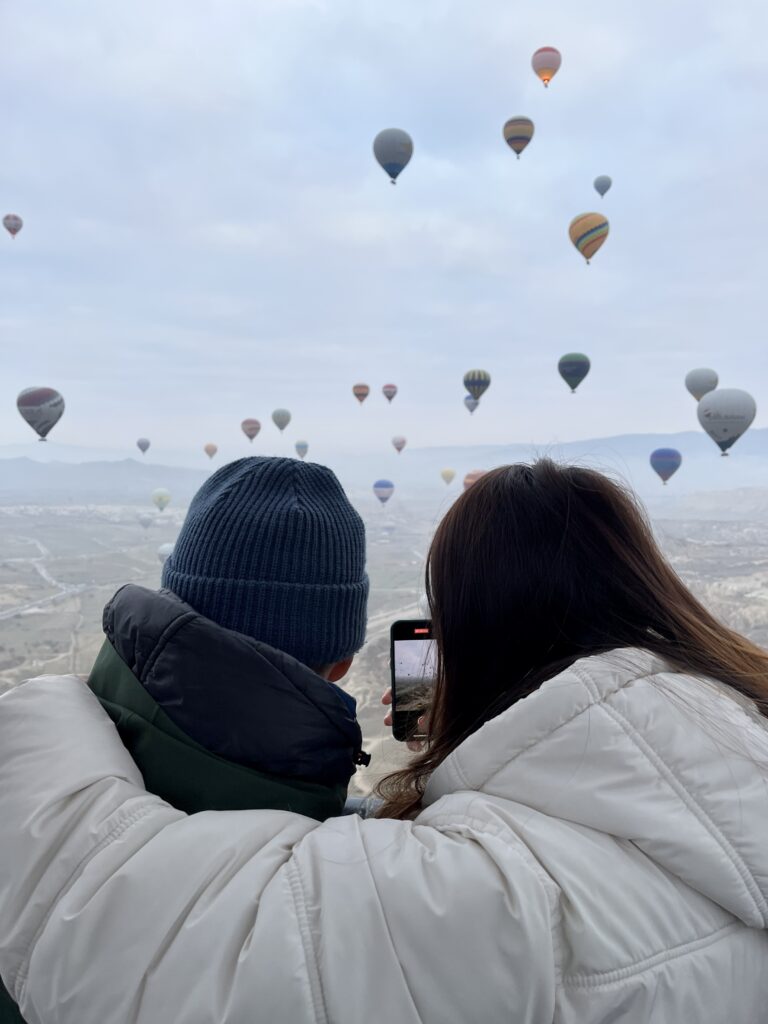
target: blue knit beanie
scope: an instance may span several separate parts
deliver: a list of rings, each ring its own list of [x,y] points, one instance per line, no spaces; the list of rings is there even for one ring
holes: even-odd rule
[[[163,570],[162,585],[190,604],[196,611],[220,625],[260,640],[312,667],[322,667],[352,655],[364,644],[368,582],[365,570],[365,535],[362,520],[350,503],[334,473],[324,466],[285,458],[248,457],[226,465],[211,476],[194,497],[174,549]]]

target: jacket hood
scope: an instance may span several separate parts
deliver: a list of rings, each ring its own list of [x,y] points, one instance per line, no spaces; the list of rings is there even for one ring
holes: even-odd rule
[[[722,683],[685,674],[646,651],[625,650],[581,660],[475,732],[440,765],[427,786],[425,805],[457,790],[477,790],[632,843],[657,864],[752,927],[768,929],[768,722],[744,698]]]
[[[347,783],[357,764],[366,762],[353,698],[293,658],[245,635],[226,629],[204,617],[170,591],[155,592],[132,584],[120,589],[104,610],[103,630],[118,655],[176,726],[197,743],[223,758],[281,776],[331,783]]]

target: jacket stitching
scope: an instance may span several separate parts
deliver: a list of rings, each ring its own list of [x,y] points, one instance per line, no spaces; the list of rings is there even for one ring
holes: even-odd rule
[[[82,857],[52,902],[41,923],[26,947],[12,989],[19,985],[19,996],[17,1002],[21,1003],[25,993],[29,965],[34,949],[56,908],[76,882],[89,861],[152,811],[152,807],[138,807],[115,825],[111,831],[91,850]]]
[[[296,914],[309,981],[314,1013],[318,1024],[328,1024],[329,1020],[319,964],[311,934],[311,930],[306,909],[306,901],[302,882],[298,868],[292,860],[287,864],[287,877]]]
[[[184,612],[172,620],[165,628],[156,642],[139,678],[142,683],[146,683],[154,675],[158,660],[173,637],[188,623],[197,617],[197,612]]]
[[[565,987],[593,989],[613,984],[656,968],[681,957],[698,951],[716,943],[740,928],[746,927],[738,921],[719,928],[707,935],[691,941],[683,943],[621,968],[592,974],[577,974],[562,979]]]
[[[616,722],[638,749],[665,779],[671,788],[716,842],[730,861],[741,881],[745,892],[762,918],[765,926],[768,907],[739,853],[731,844],[705,810],[697,801],[671,767],[662,757],[618,710],[605,702],[596,705]]]

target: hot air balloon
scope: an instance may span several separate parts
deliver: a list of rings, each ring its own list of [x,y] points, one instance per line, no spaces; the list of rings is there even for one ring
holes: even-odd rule
[[[478,399],[474,398],[471,394],[467,394],[463,400],[466,407],[469,411],[471,415],[480,404]]]
[[[690,394],[698,401],[702,399],[704,395],[716,389],[719,381],[718,375],[714,370],[707,368],[698,368],[690,371],[685,378],[685,385]]]
[[[281,432],[287,427],[291,420],[291,413],[285,409],[277,409],[272,414],[272,420]]]
[[[487,472],[483,470],[473,470],[466,474],[463,483],[464,490],[466,490],[470,487]]]
[[[299,458],[303,460],[307,454],[309,446],[306,441],[297,441],[295,444],[295,449]]]
[[[397,386],[393,384],[386,384],[382,387],[382,391],[386,399],[391,403],[393,399],[396,395],[398,390]]]
[[[262,428],[259,420],[249,418],[242,421],[241,428],[246,437],[252,442]]]
[[[218,450],[217,444],[210,443],[205,444],[203,449],[206,455],[211,459],[217,454]]]
[[[60,419],[63,414],[65,407],[64,399],[58,391],[47,387],[31,387],[23,390],[17,397],[17,408],[22,417],[38,435],[40,441],[45,441],[48,434]]]
[[[571,393],[575,393],[577,387],[584,379],[587,375],[590,369],[590,360],[586,355],[579,353],[569,353],[560,358],[558,365],[558,370],[561,376],[571,389]]]
[[[144,454],[146,453],[150,446],[150,441],[145,438],[139,438],[136,443],[140,451]]]
[[[560,53],[555,47],[542,47],[534,53],[531,61],[533,70],[546,87],[557,72],[561,66],[562,58]]]
[[[595,178],[593,185],[595,189],[602,198],[612,186],[612,179],[606,175],[601,175]]]
[[[658,475],[665,485],[679,468],[682,462],[682,456],[680,452],[672,448],[659,448],[652,452],[650,458],[650,464],[652,468]]]
[[[413,142],[410,136],[401,129],[392,128],[381,131],[374,139],[373,150],[376,160],[388,175],[392,184],[396,184],[396,179],[410,161],[413,153]]]
[[[756,414],[756,403],[750,394],[738,389],[716,389],[704,395],[697,406],[698,421],[706,432],[720,448],[724,456],[728,454],[727,450],[741,437],[751,424]]]
[[[446,468],[441,471],[440,475],[443,480],[447,486],[451,484],[456,474],[454,469]]]
[[[164,543],[159,546],[157,550],[157,555],[161,565],[164,565],[168,558],[172,555],[174,548],[174,543]]]
[[[163,488],[157,488],[152,494],[152,501],[159,510],[161,512],[167,507],[171,500],[171,495],[169,491]]]
[[[15,214],[8,214],[3,217],[3,225],[13,238],[19,233],[23,226],[23,221],[21,217]]]
[[[505,124],[503,128],[503,136],[508,145],[516,154],[518,159],[531,140],[534,134],[534,124],[529,118],[520,116],[509,119]]]
[[[375,495],[382,504],[382,505],[386,503],[392,495],[394,491],[394,484],[388,480],[382,479],[376,481],[373,486],[373,491]]]
[[[368,385],[363,383],[358,383],[353,386],[352,391],[355,398],[362,404],[369,395],[370,389]]]
[[[569,235],[572,242],[585,259],[588,265],[593,255],[600,249],[609,233],[609,222],[603,215],[595,213],[586,213],[573,218],[569,228]]]
[[[154,521],[152,516],[146,513],[143,513],[138,516],[138,521],[144,530],[149,529]]]
[[[488,388],[491,382],[491,376],[487,371],[476,369],[467,372],[463,379],[464,386],[471,396],[478,401]]]
[[[406,447],[407,441],[405,437],[400,436],[396,436],[392,438],[392,443],[399,455],[402,451]]]

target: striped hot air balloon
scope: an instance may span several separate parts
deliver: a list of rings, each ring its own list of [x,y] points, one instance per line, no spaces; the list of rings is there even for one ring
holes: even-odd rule
[[[516,154],[518,159],[531,140],[534,134],[534,123],[527,117],[518,116],[510,119],[506,122],[503,128],[503,136],[508,145]]]
[[[541,47],[533,54],[531,63],[534,71],[546,87],[560,68],[562,61],[562,57],[559,51],[553,47]]]
[[[585,378],[589,372],[591,364],[589,358],[585,355],[581,353],[569,353],[560,358],[558,365],[558,370],[561,376],[571,389],[571,393],[575,393],[577,387]]]
[[[362,404],[368,396],[370,392],[370,389],[368,385],[363,383],[358,383],[353,386],[352,391],[355,398]]]
[[[650,464],[652,468],[657,474],[665,485],[679,468],[682,462],[682,455],[678,450],[671,448],[659,448],[652,452],[650,456]]]
[[[405,437],[401,436],[396,436],[392,438],[392,443],[398,454],[402,452],[406,445],[407,441]]]
[[[603,244],[609,233],[609,222],[603,215],[596,213],[586,213],[573,218],[569,228],[569,235],[573,244],[589,264],[590,260]]]
[[[261,428],[260,420],[248,418],[242,421],[241,428],[246,437],[252,442],[259,433]]]
[[[22,417],[38,435],[40,441],[45,441],[48,435],[64,413],[65,405],[62,395],[54,389],[46,387],[31,387],[23,390],[17,397],[17,408]]]
[[[487,371],[479,369],[475,369],[467,372],[463,378],[463,382],[466,389],[473,398],[479,401],[481,397],[489,387],[491,382],[491,376]]]
[[[391,403],[393,399],[396,395],[398,390],[397,386],[393,384],[385,384],[382,388],[382,392],[387,400]]]
[[[386,504],[394,492],[394,484],[388,480],[382,479],[376,481],[373,486],[373,491],[375,495],[382,504]]]

